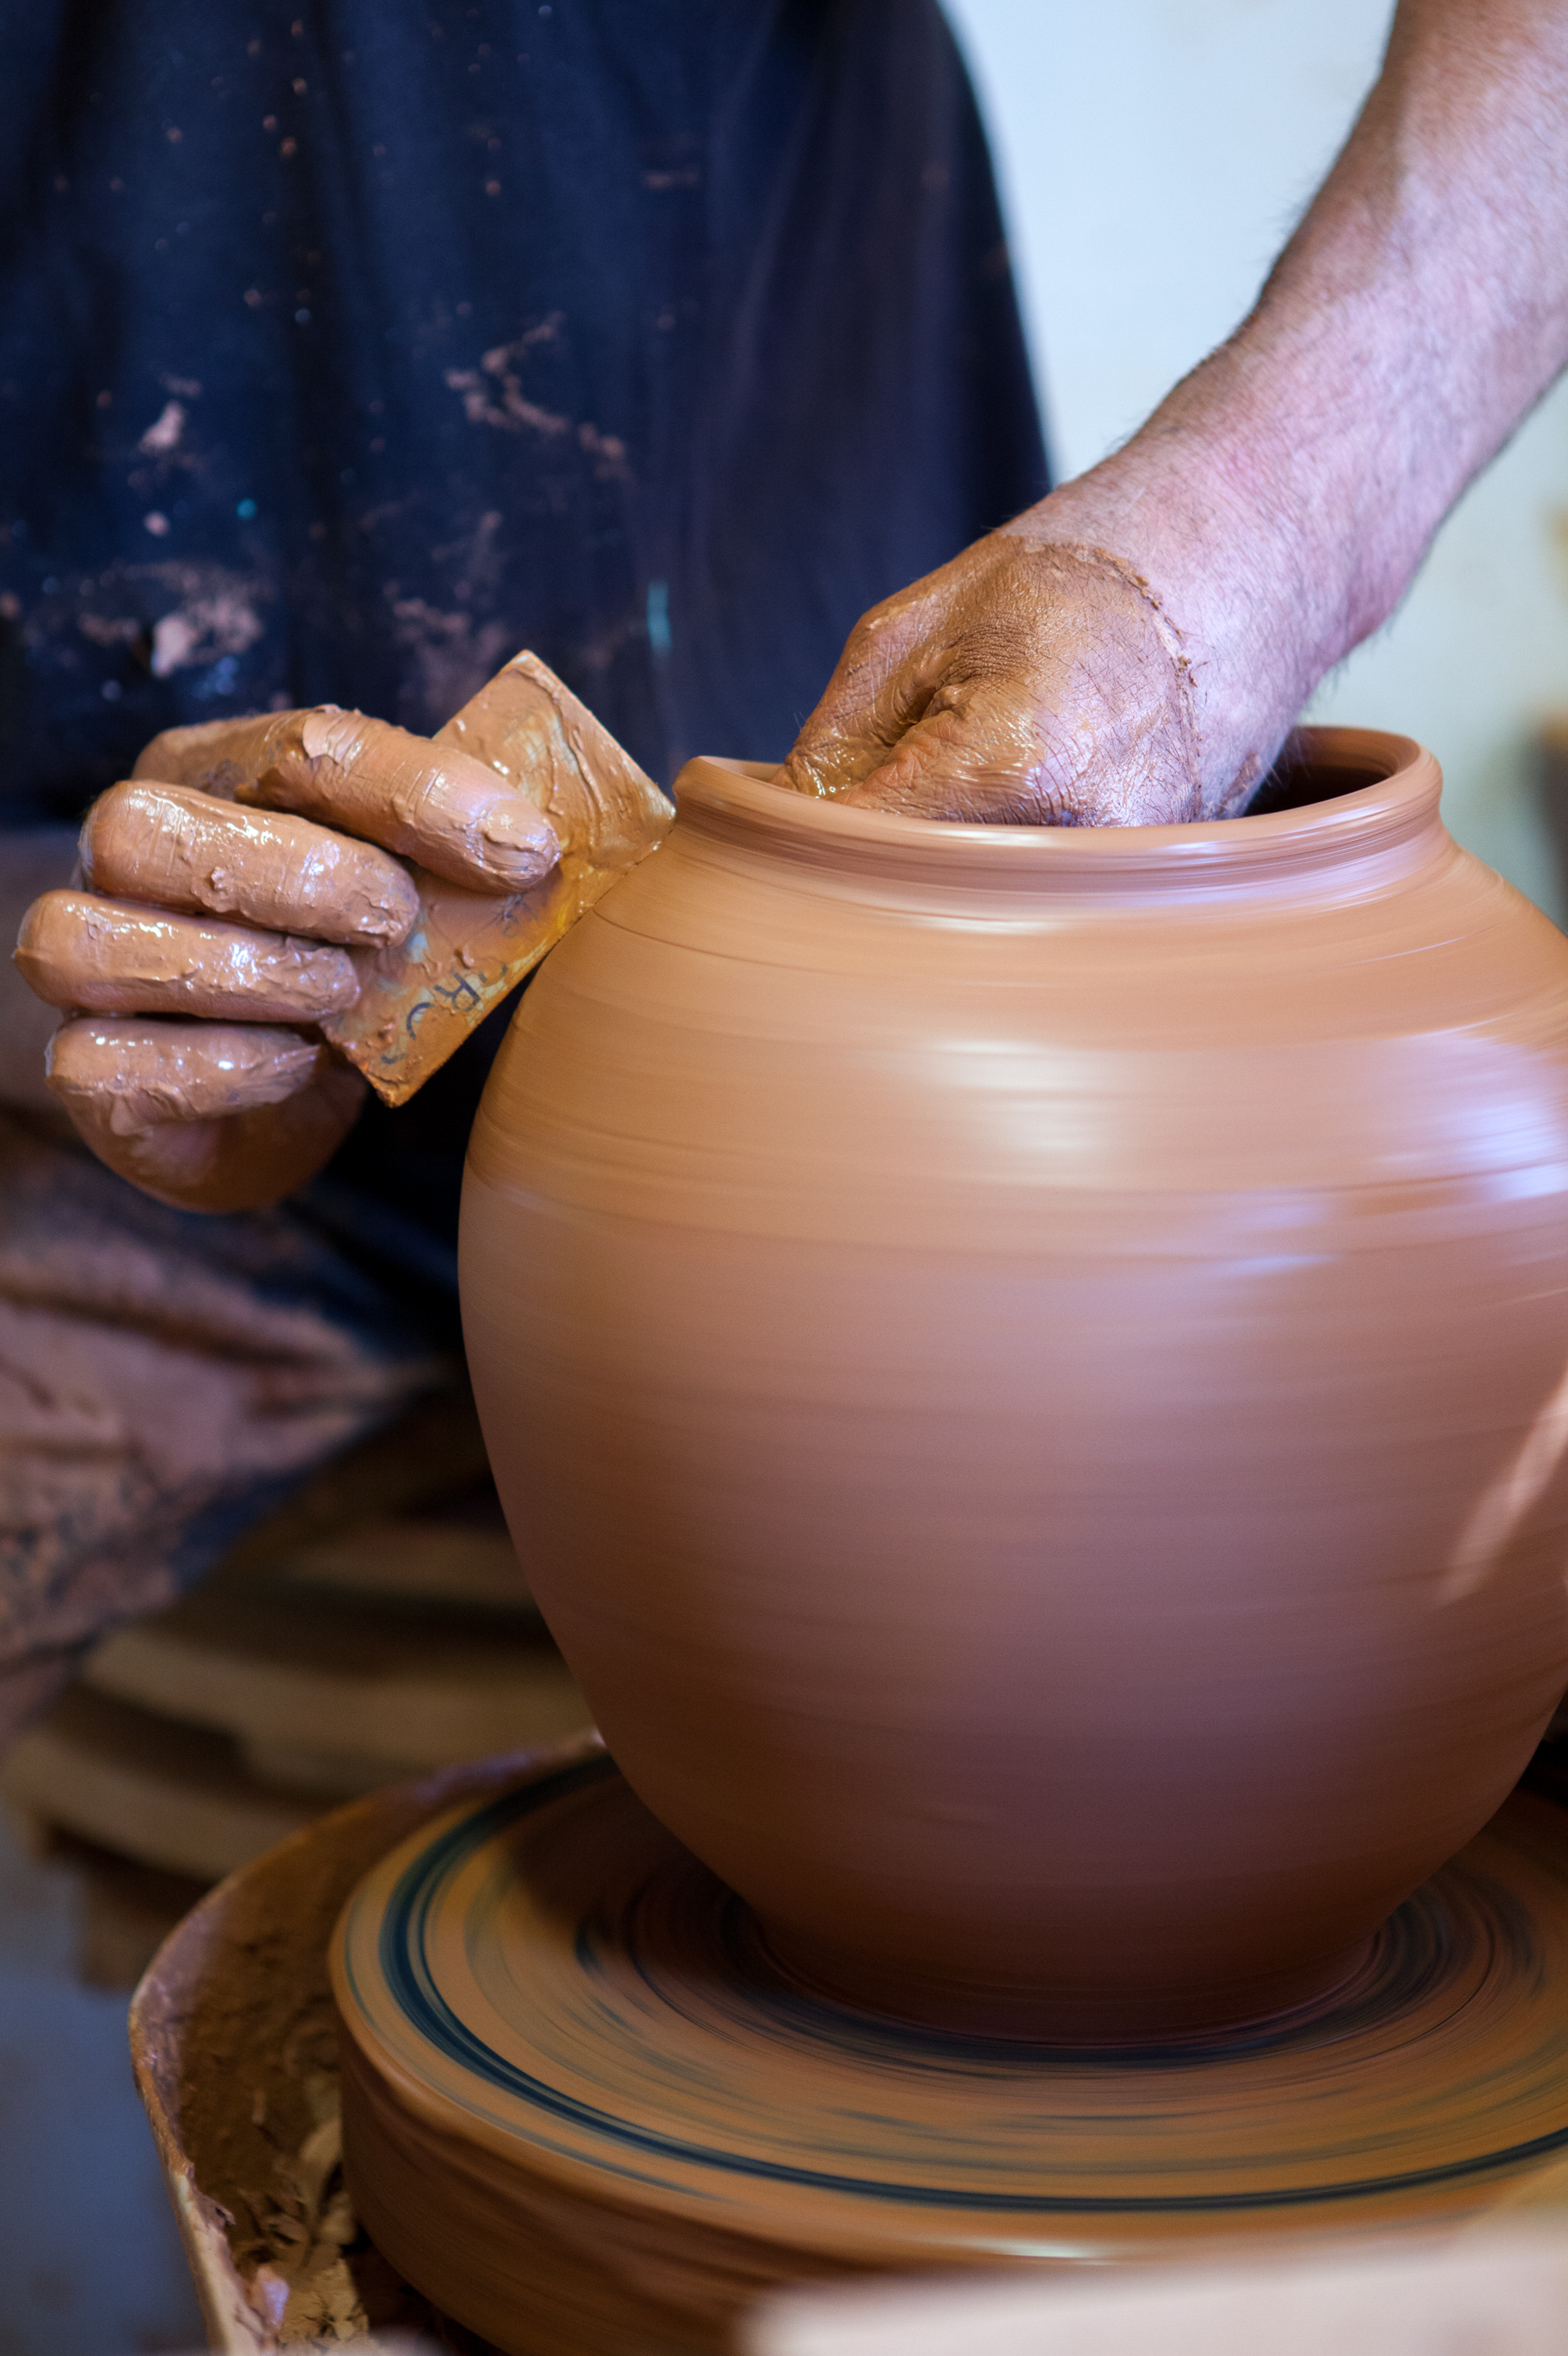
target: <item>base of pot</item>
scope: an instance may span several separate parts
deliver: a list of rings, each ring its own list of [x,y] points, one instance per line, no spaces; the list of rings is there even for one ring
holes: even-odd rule
[[[1243,2034],[1136,2050],[1066,2048],[907,2028],[812,1997],[778,1969],[746,1909],[648,1816],[606,1760],[592,1759],[435,1820],[372,1869],[339,1923],[333,1972],[341,2019],[346,2158],[355,2205],[382,2253],[438,2305],[515,2356],[720,2350],[745,2303],[773,2284],[850,2268],[1115,2261],[1172,2254],[1204,2235],[1225,2240],[1459,2221],[1526,2196],[1568,2155],[1568,1812],[1519,1794],[1458,1858],[1403,1904],[1334,1998]]]
[[[841,1956],[790,1936],[766,1922],[759,1926],[765,1951],[782,1976],[805,1997],[914,2029],[943,2034],[1023,2040],[1060,2049],[1147,2051],[1151,2045],[1204,2045],[1306,2025],[1344,2000],[1351,1986],[1365,1973],[1376,1950],[1375,1937],[1299,1967],[1218,1988],[1093,1992],[1058,1985],[969,1985],[898,1966],[867,1979]]]

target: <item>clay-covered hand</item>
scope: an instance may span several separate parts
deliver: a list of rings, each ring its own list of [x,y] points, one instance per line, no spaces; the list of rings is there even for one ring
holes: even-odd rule
[[[1331,170],[1238,330],[1179,382],[1126,444],[863,619],[780,777],[786,786],[930,818],[1104,824],[1222,818],[1243,810],[1318,681],[1396,610],[1448,509],[1568,363],[1568,175],[1541,169],[1568,110],[1568,12],[1559,0],[1399,0],[1380,76]]]
[[[778,782],[800,790],[924,818],[1060,825],[1161,823],[1228,814],[1257,779],[1207,785],[1200,773],[1189,671],[1178,634],[1135,569],[1103,550],[996,532],[864,616],[853,631],[825,695],[805,725]]]
[[[47,893],[26,912],[16,962],[36,993],[71,1015],[51,1042],[48,1079],[92,1151],[133,1184],[179,1207],[228,1211],[274,1202],[315,1173],[346,1133],[362,1105],[366,1084],[312,1032],[314,1023],[355,1003],[359,985],[349,950],[399,943],[411,931],[421,903],[405,859],[475,890],[507,894],[539,882],[560,856],[554,831],[530,803],[478,761],[356,712],[323,708],[166,732],[144,749],[132,780],[111,788],[90,809],[80,842],[82,888]]]

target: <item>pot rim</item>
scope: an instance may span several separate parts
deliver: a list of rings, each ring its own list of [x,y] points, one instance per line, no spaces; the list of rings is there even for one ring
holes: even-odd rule
[[[776,765],[709,756],[695,756],[682,768],[672,789],[685,826],[736,842],[747,841],[812,865],[884,873],[919,872],[933,880],[1007,879],[1025,889],[1074,884],[1130,885],[1157,877],[1207,888],[1275,873],[1334,868],[1440,831],[1441,772],[1435,755],[1411,737],[1384,731],[1340,726],[1305,726],[1293,733],[1292,743],[1317,769],[1381,770],[1374,781],[1300,807],[1236,818],[1144,827],[1059,827],[925,819],[776,789]]]

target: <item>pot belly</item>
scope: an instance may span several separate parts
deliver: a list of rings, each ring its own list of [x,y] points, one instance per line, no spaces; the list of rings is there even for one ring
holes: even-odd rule
[[[852,2000],[955,2026],[1072,2037],[1135,2037],[1247,2019],[1310,1999],[1346,1973],[1391,1906],[1483,1823],[1514,1782],[1568,1676],[1556,1490],[1542,1491],[1476,1575],[1454,1576],[1455,1540],[1558,1376],[1565,1342],[1541,1273],[1561,1247],[1550,1224],[1447,1215],[1441,1234],[1345,1248],[1300,1222],[1289,1251],[1259,1248],[1244,1220],[1068,1204],[1033,1248],[948,1225],[945,1241],[709,1229],[550,1186],[547,1151],[514,1179],[471,1164],[464,1197],[464,1319],[475,1385],[510,1526],[534,1590],[624,1772],[656,1815],[757,1909],[783,1961]]]

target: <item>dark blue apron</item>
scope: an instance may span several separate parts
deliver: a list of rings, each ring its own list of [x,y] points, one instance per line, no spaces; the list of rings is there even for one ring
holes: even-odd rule
[[[431,730],[522,644],[535,648],[662,782],[696,749],[778,758],[820,691],[857,614],[1042,493],[1043,451],[984,139],[953,39],[932,0],[39,0],[5,11],[0,82],[0,823],[71,819],[163,726],[328,699]],[[363,1124],[342,1166],[449,1233],[456,1170],[484,1044],[406,1115]]]

